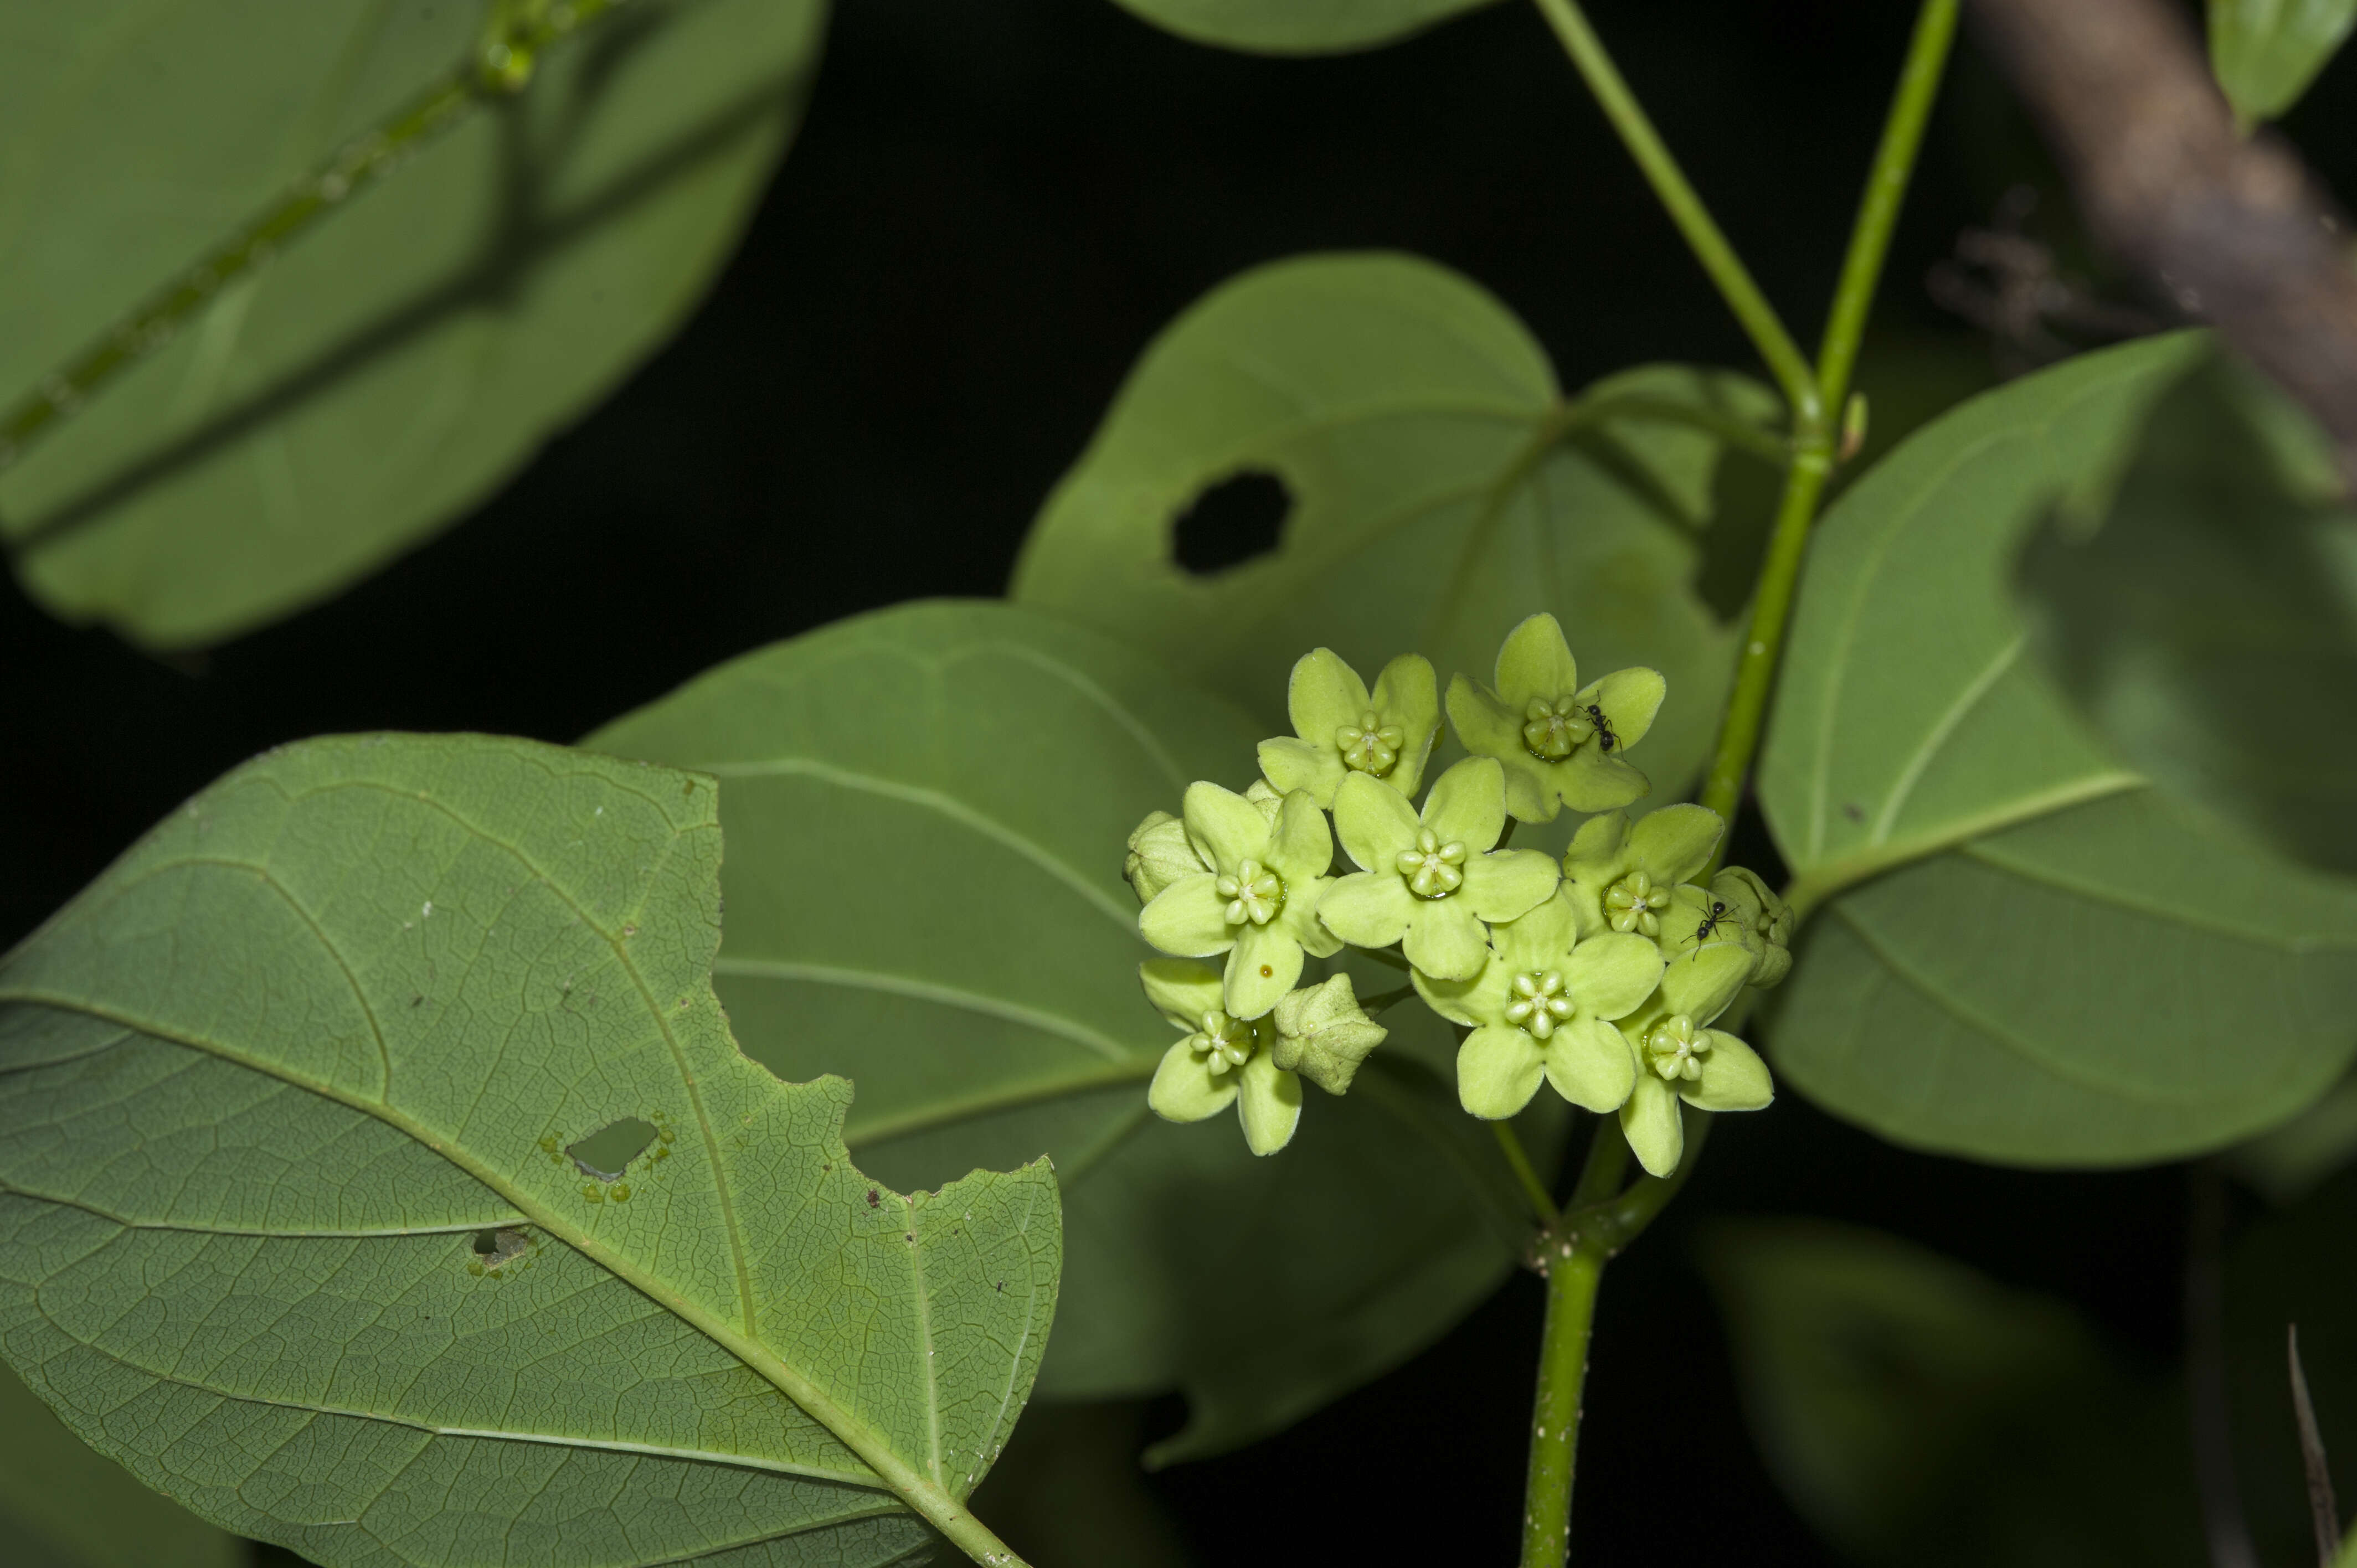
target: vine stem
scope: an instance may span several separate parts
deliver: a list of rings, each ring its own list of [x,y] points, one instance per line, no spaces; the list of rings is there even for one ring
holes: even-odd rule
[[[1955,32],[1960,0],[1924,0],[1857,217],[1821,347],[1815,376],[1818,408],[1839,409],[1847,394],[1865,326]],[[1795,449],[1754,594],[1749,624],[1701,801],[1730,823],[1737,813],[1760,737],[1811,527],[1835,458],[1835,428],[1822,418],[1813,426],[1796,420]],[[1724,836],[1709,870],[1725,857]]]
[[[1826,424],[1826,410],[1820,404],[1817,380],[1805,356],[1691,185],[1632,93],[1576,0],[1535,0],[1597,102],[1690,248],[1757,349],[1791,407],[1796,430]]]
[[[1835,414],[1846,397],[1868,314],[1955,32],[1960,0],[1923,0],[1857,217],[1814,369],[1804,358],[1663,145],[1574,0],[1536,0],[1612,124],[1783,391],[1793,418],[1793,450],[1769,546],[1755,586],[1749,627],[1701,800],[1732,822],[1756,753],[1808,535],[1836,457]],[[1616,1121],[1600,1123],[1571,1204],[1539,1233],[1536,1258],[1549,1283],[1529,1457],[1521,1568],[1562,1568],[1569,1554],[1569,1520],[1582,1393],[1597,1297],[1605,1262],[1652,1222],[1683,1187],[1701,1154],[1712,1118],[1690,1115],[1684,1154],[1675,1172],[1620,1189],[1630,1152]]]
[[[0,470],[5,470],[38,440],[66,422],[92,397],[172,339],[231,285],[256,272],[286,244],[368,189],[488,101],[514,95],[528,83],[535,56],[617,10],[630,0],[495,0],[481,38],[468,59],[375,125],[349,141],[285,190],[276,201],[113,323],[0,414]]]

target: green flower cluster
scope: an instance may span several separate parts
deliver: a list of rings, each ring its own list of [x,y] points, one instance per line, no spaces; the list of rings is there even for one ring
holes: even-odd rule
[[[1140,934],[1168,955],[1140,968],[1147,996],[1183,1036],[1164,1057],[1148,1095],[1153,1110],[1172,1122],[1201,1121],[1234,1104],[1254,1154],[1281,1150],[1298,1128],[1302,1076],[1338,1096],[1387,1032],[1365,1014],[1345,973],[1302,985],[1306,966],[1354,945],[1408,968],[1414,993],[1459,1029],[1458,1090],[1468,1112],[1494,1121],[1520,1112],[1544,1081],[1573,1104],[1619,1116],[1632,1150],[1649,1172],[1673,1171],[1684,1152],[1680,1102],[1712,1111],[1758,1110],[1773,1097],[1769,1069],[1744,1041],[1713,1027],[1746,986],[1772,986],[1789,968],[1790,911],[1755,875],[1732,867],[1700,884],[1725,828],[1714,811],[1676,804],[1631,821],[1622,809],[1651,789],[1624,754],[1645,737],[1666,691],[1655,671],[1625,669],[1584,685],[1555,618],[1539,614],[1517,626],[1498,655],[1495,689],[1454,678],[1446,714],[1468,755],[1415,797],[1443,726],[1433,666],[1413,653],[1391,660],[1372,687],[1330,650],[1316,649],[1295,666],[1287,697],[1295,734],[1260,744],[1261,778],[1240,795],[1208,781],[1189,786],[1179,815],[1156,811],[1130,837],[1125,873],[1142,901]],[[1564,858],[1506,846],[1514,822],[1550,822],[1565,808],[1589,813]]]

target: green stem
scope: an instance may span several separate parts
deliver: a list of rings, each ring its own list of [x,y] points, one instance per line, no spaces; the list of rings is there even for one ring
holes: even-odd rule
[[[1882,138],[1868,177],[1822,345],[1816,380],[1817,407],[1837,409],[1845,397],[1895,223],[1955,30],[1958,0],[1924,0]],[[1797,426],[1794,454],[1755,592],[1750,622],[1701,801],[1731,822],[1738,807],[1761,732],[1811,526],[1835,460],[1835,430],[1822,419],[1813,426]]]
[[[5,469],[132,367],[164,346],[230,286],[261,268],[276,252],[371,187],[488,100],[511,95],[526,85],[534,56],[608,15],[629,0],[573,0],[568,5],[516,5],[511,1],[495,8],[475,54],[376,125],[350,141],[296,183],[276,202],[102,332],[96,338],[0,414],[0,471]]]
[[[1559,1212],[1545,1185],[1539,1176],[1511,1122],[1506,1121],[1497,1121],[1490,1123],[1501,1151],[1530,1205],[1534,1216],[1542,1228],[1551,1228],[1559,1219]]]
[[[1576,0],[1535,0],[1616,132],[1771,373],[1791,408],[1796,431],[1827,425],[1828,416],[1808,360],[1675,162],[1587,20]]]
[[[1580,1246],[1547,1262],[1547,1303],[1529,1455],[1521,1568],[1561,1568],[1568,1557],[1570,1509],[1583,1386],[1596,1298],[1606,1257],[1595,1249]]]
[[[1358,998],[1358,1004],[1361,1012],[1371,1016],[1415,995],[1415,987],[1411,984],[1389,991]]]

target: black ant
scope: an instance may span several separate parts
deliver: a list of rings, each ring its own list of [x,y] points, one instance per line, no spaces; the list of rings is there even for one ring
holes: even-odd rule
[[[1717,929],[1720,923],[1732,916],[1734,912],[1725,903],[1714,900],[1707,914],[1697,927],[1695,933],[1695,940],[1699,942],[1707,939]]]
[[[1598,704],[1586,704],[1585,711],[1596,727],[1603,752],[1609,753],[1617,744],[1617,737]]]

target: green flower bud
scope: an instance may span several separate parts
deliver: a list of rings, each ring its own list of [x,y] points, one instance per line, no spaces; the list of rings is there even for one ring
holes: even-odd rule
[[[1296,736],[1263,741],[1258,757],[1265,777],[1280,790],[1305,789],[1323,808],[1330,809],[1342,780],[1353,773],[1380,780],[1410,799],[1416,792],[1441,721],[1436,678],[1430,663],[1420,655],[1402,655],[1386,664],[1371,693],[1353,670],[1330,650],[1320,647],[1296,662],[1289,683],[1288,707]]]
[[[1148,903],[1168,885],[1185,876],[1199,875],[1209,869],[1187,835],[1183,820],[1158,810],[1149,814],[1129,836],[1123,873],[1142,904]]]
[[[1350,976],[1337,973],[1318,986],[1295,990],[1278,1001],[1271,1015],[1275,1036],[1272,1053],[1277,1068],[1300,1073],[1330,1094],[1346,1094],[1360,1066],[1386,1036],[1387,1030],[1369,1019],[1359,1005]]]
[[[1178,876],[1160,888],[1138,917],[1141,935],[1162,951],[1189,958],[1228,954],[1222,1010],[1241,1019],[1261,1018],[1295,985],[1307,954],[1322,957],[1339,950],[1340,943],[1317,918],[1316,909],[1332,880],[1325,875],[1332,860],[1332,840],[1324,816],[1305,791],[1286,793],[1272,809],[1210,783],[1197,781],[1187,792],[1183,822],[1187,839],[1205,869]]]
[[[1620,1112],[1623,1132],[1641,1164],[1651,1175],[1666,1176],[1675,1170],[1684,1151],[1681,1103],[1713,1112],[1751,1111],[1766,1107],[1773,1099],[1772,1079],[1764,1061],[1742,1039],[1706,1026],[1722,1014],[1748,982],[1755,966],[1754,955],[1738,941],[1728,940],[1696,946],[1668,962],[1653,994],[1619,1023],[1619,1031],[1643,1067]]]
[[[1706,865],[1725,827],[1717,814],[1699,805],[1681,804],[1657,810],[1632,822],[1619,811],[1593,818],[1582,825],[1563,860],[1564,886],[1583,936],[1612,930],[1656,940],[1668,958],[1695,944],[1685,940],[1699,920],[1684,918],[1681,886]],[[1686,889],[1697,899],[1705,898],[1700,889]]]
[[[1448,686],[1448,716],[1469,752],[1497,759],[1504,768],[1506,810],[1521,822],[1551,822],[1564,807],[1588,813],[1624,806],[1647,792],[1651,784],[1622,756],[1648,732],[1667,689],[1660,673],[1642,667],[1619,671],[1584,687],[1559,624],[1549,613],[1530,617],[1510,632],[1497,658],[1494,692],[1458,674]]]
[[[1548,857],[1537,852],[1493,849],[1505,826],[1502,772],[1494,759],[1476,757],[1458,763],[1435,781],[1420,815],[1399,792],[1362,773],[1344,778],[1335,795],[1334,822],[1344,850],[1362,870],[1331,884],[1318,908],[1320,921],[1342,940],[1372,949],[1400,942],[1412,968],[1427,977],[1468,981],[1480,972],[1488,958],[1488,922],[1510,920],[1533,909],[1553,894],[1559,875]]]
[[[1636,1058],[1616,1025],[1653,995],[1664,970],[1656,944],[1637,936],[1612,932],[1579,940],[1569,902],[1558,897],[1493,929],[1486,966],[1470,981],[1450,982],[1415,975],[1417,990],[1437,1013],[1473,1030],[1459,1047],[1457,1067],[1460,1101],[1467,1112],[1491,1121],[1514,1115],[1528,1103],[1543,1079],[1571,1102],[1600,1113],[1615,1111],[1627,1100],[1636,1079]]]

